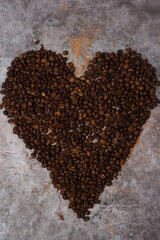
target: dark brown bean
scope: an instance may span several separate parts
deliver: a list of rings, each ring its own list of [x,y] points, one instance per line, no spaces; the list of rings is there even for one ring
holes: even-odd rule
[[[6,110],[4,110],[3,113],[4,115],[8,115],[8,111]]]
[[[39,42],[41,41],[37,40],[36,39],[35,44],[39,44]]]
[[[63,55],[68,55],[68,51],[63,51]]]

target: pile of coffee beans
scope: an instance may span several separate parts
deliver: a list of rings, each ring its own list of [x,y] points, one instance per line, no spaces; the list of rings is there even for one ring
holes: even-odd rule
[[[82,218],[86,221],[89,220],[90,209],[93,205],[100,202],[99,196],[103,191],[105,186],[111,186],[113,178],[117,178],[118,174],[130,153],[130,149],[134,146],[145,122],[149,118],[151,109],[157,106],[159,102],[155,95],[155,86],[160,84],[157,79],[155,69],[147,60],[142,58],[141,54],[128,48],[124,53],[121,49],[116,53],[111,53],[97,52],[95,56],[89,63],[88,67],[83,76],[79,77],[75,77],[75,69],[73,64],[67,61],[67,51],[62,55],[54,52],[45,50],[42,45],[41,50],[35,51],[29,51],[15,58],[8,70],[6,79],[2,86],[1,94],[4,94],[0,107],[5,109],[3,113],[9,117],[8,123],[14,124],[13,133],[18,135],[18,137],[24,141],[26,147],[33,150],[32,157],[37,159],[41,164],[49,170],[53,185],[59,190],[64,199],[69,199],[69,208],[76,212],[78,218]]]

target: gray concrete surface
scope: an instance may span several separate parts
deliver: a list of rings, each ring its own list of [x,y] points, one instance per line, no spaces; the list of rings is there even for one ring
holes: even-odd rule
[[[0,188],[0,240],[128,240],[160,240],[160,121],[160,106],[153,110],[150,118],[145,126],[139,142],[136,146],[132,155],[123,169],[121,174],[111,187],[106,189],[100,197],[101,203],[91,210],[91,220],[86,223],[76,218],[75,214],[68,208],[68,201],[62,200],[59,193],[51,186],[48,172],[40,166],[38,162],[30,159],[30,152],[26,150],[24,145],[18,137],[12,134],[12,127],[7,123],[7,119],[0,110]],[[71,0],[0,0],[0,84],[5,80],[6,68],[14,57],[25,51],[38,48],[33,42],[38,39],[43,43],[46,48],[61,52],[67,48],[70,52],[69,58],[74,61],[77,69],[77,74],[82,74],[86,63],[97,50],[104,51],[115,51],[120,48],[131,47],[137,50],[157,68],[158,78],[160,75],[160,2],[145,0],[81,0],[77,1]],[[59,214],[64,216],[64,220],[60,219]]]

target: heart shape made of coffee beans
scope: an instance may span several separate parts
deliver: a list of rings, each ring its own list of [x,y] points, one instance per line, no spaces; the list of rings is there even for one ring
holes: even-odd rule
[[[127,48],[124,53],[121,49],[116,53],[105,53],[97,52],[95,56],[89,63],[88,68],[82,77],[76,77],[74,73],[75,69],[73,63],[67,63],[67,58],[54,52],[45,50],[42,45],[40,50],[27,52],[15,58],[8,70],[6,79],[2,86],[1,93],[5,95],[2,100],[1,108],[5,106],[4,114],[11,118],[7,121],[14,124],[13,133],[23,140],[27,148],[33,149],[32,157],[37,159],[45,167],[49,170],[53,185],[59,190],[64,199],[70,199],[69,208],[71,208],[77,213],[77,217],[82,218],[87,221],[90,213],[88,209],[93,207],[94,203],[100,203],[99,196],[103,191],[105,186],[111,186],[113,178],[117,178],[118,174],[130,153],[131,148],[134,146],[145,122],[150,117],[150,110],[156,106],[159,101],[155,95],[155,85],[160,85],[156,77],[155,68],[150,65],[147,60],[142,58],[140,54]],[[68,54],[65,50],[64,55]]]

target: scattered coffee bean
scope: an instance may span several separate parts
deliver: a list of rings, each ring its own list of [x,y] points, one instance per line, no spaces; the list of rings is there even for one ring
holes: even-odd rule
[[[36,39],[35,44],[39,44],[39,42],[41,41],[37,40]]]

